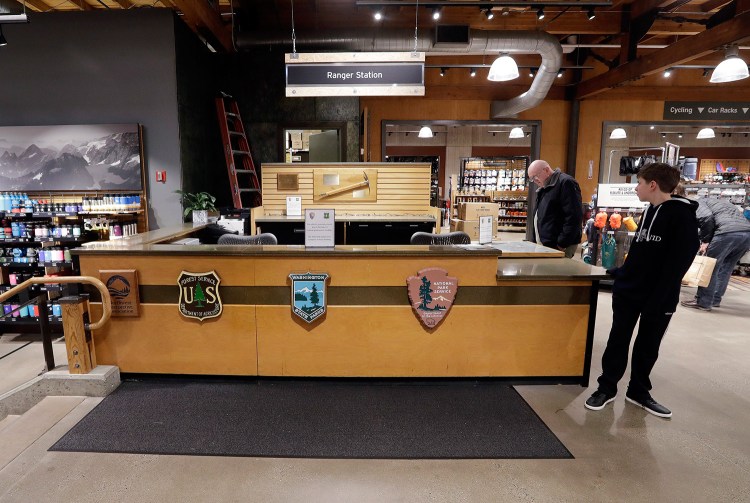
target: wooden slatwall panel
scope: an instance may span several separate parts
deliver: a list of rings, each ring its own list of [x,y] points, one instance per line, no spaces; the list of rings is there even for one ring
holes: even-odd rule
[[[286,214],[286,196],[302,196],[302,208],[333,208],[341,214],[361,215],[366,214],[376,215],[395,214],[423,215],[430,213],[430,184],[431,168],[429,163],[344,163],[328,164],[306,163],[280,163],[276,164],[263,164],[261,171],[264,215],[270,216]],[[348,169],[378,169],[377,201],[361,202],[323,201],[313,202],[313,174],[315,170],[333,171],[337,168]],[[277,186],[277,176],[279,174],[295,173],[299,174],[299,187],[297,191],[288,190],[278,191]]]

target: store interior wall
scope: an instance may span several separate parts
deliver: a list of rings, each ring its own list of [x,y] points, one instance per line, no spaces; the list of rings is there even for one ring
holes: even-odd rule
[[[3,33],[8,41],[0,57],[0,76],[2,88],[0,95],[0,126],[120,123],[139,123],[143,125],[145,164],[147,172],[147,192],[151,211],[149,222],[152,229],[181,223],[181,206],[174,190],[181,187],[181,174],[175,64],[175,45],[173,13],[165,8],[79,12],[29,13],[29,24],[3,25]],[[155,183],[156,170],[167,171],[166,183]]]
[[[224,155],[215,98],[218,97],[216,77],[216,59],[213,55],[181,20],[175,18],[175,41],[180,151],[182,171],[182,190],[189,192],[208,192],[217,198],[216,207],[228,207],[232,205],[232,198],[227,167]]]
[[[219,89],[232,95],[237,101],[251,146],[256,167],[262,170],[262,163],[284,162],[280,155],[280,131],[295,123],[336,122],[346,122],[346,162],[357,162],[360,158],[359,149],[360,107],[359,98],[347,97],[287,98],[285,94],[285,70],[283,50],[273,49],[216,55]]]

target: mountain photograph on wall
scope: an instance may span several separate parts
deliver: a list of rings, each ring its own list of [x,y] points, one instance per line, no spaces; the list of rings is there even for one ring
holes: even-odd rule
[[[142,169],[140,127],[136,124],[102,124],[98,125],[72,125],[0,127],[0,190],[32,192],[45,191],[89,191],[120,190],[137,191],[142,190]]]

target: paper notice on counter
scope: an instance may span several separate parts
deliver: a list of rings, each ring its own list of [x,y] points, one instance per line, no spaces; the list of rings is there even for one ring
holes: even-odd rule
[[[334,209],[309,209],[305,211],[305,247],[335,247],[335,213]]]
[[[301,196],[287,196],[286,199],[286,212],[287,216],[302,216],[301,201]]]
[[[493,238],[495,222],[496,217],[492,216],[479,216],[479,243],[482,244],[491,243]]]

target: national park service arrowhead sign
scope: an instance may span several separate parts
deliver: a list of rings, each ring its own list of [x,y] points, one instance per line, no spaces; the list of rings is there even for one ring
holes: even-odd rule
[[[428,328],[433,328],[442,321],[452,306],[457,292],[458,284],[458,279],[454,277],[449,277],[446,270],[439,268],[427,268],[419,271],[417,276],[411,276],[407,278],[408,295],[412,308],[419,317],[423,325]]]
[[[292,313],[309,323],[325,314],[327,302],[326,283],[329,276],[327,273],[308,273],[302,274],[290,274],[289,277],[292,281],[291,291],[292,305]]]
[[[182,315],[189,318],[193,318],[203,321],[204,319],[213,318],[220,316],[222,312],[222,304],[219,292],[220,279],[215,271],[196,273],[182,271],[177,281],[179,288],[179,310]]]

